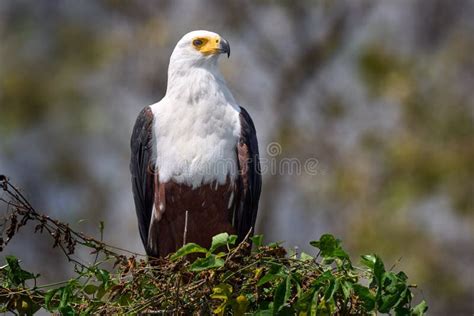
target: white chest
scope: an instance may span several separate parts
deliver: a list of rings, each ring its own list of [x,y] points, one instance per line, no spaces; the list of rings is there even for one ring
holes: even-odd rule
[[[171,99],[165,97],[162,101],[152,106],[155,120],[154,125],[154,135],[156,143],[156,166],[159,173],[160,182],[166,182],[172,180],[179,183],[184,183],[196,187],[202,184],[212,183],[216,181],[220,184],[224,184],[229,176],[232,180],[238,174],[237,164],[236,147],[240,134],[239,112],[235,107],[217,100],[210,102],[206,99],[190,104]]]

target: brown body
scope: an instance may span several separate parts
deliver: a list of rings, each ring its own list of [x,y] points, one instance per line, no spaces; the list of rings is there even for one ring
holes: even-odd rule
[[[210,237],[222,232],[227,232],[231,234],[235,234],[236,230],[231,224],[231,219],[235,203],[232,201],[229,209],[229,201],[235,194],[233,186],[229,184],[221,185],[212,184],[204,185],[194,189],[188,185],[169,182],[165,184],[159,184],[157,191],[164,190],[164,194],[156,194],[155,207],[161,204],[164,197],[164,211],[158,223],[158,231],[161,238],[157,238],[160,255],[165,256],[174,251],[183,245],[186,219],[186,212],[188,213],[187,217],[186,234],[186,242],[193,242],[207,248],[209,247],[211,241]]]

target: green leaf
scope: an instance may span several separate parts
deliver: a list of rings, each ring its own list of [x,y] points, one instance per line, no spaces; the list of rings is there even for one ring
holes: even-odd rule
[[[318,288],[322,285],[320,284],[327,283],[325,282],[334,278],[334,276],[331,271],[332,270],[327,270],[318,277],[315,281],[313,285],[313,287]]]
[[[362,255],[361,258],[361,263],[366,266],[373,271],[374,267],[374,266],[376,259],[375,255]]]
[[[99,287],[93,284],[90,284],[86,285],[83,289],[83,291],[87,294],[91,295],[95,293],[97,290],[98,288]]]
[[[66,285],[65,287],[63,287],[59,288],[58,294],[59,296],[59,301],[58,310],[60,310],[65,307],[68,306],[68,302],[71,291]]]
[[[320,249],[322,257],[326,259],[338,258],[343,259],[348,259],[349,257],[347,253],[342,249],[340,245],[340,241],[333,236],[329,234],[325,234],[321,236],[319,241],[311,241],[310,244],[316,248]]]
[[[263,242],[263,235],[254,235],[254,236],[250,238],[254,246],[257,248],[261,247]]]
[[[427,303],[424,300],[422,301],[412,309],[411,314],[411,316],[424,316],[428,309]]]
[[[220,305],[216,308],[213,311],[214,314],[223,315],[227,306],[227,304],[231,297],[233,290],[231,285],[225,283],[221,283],[212,289],[213,293],[209,296],[213,299],[220,300],[222,301]]]
[[[57,306],[52,305],[52,301],[55,295],[59,292],[60,288],[54,288],[56,289],[51,289],[47,291],[44,297],[46,309],[49,311],[53,311]]]
[[[191,265],[190,270],[193,271],[198,272],[196,271],[201,271],[213,268],[218,268],[224,266],[224,260],[221,259],[212,254],[204,258],[199,258]]]
[[[336,249],[335,248],[331,254],[332,256],[340,259],[344,259],[349,258],[349,256],[346,251],[344,251],[339,245]]]
[[[310,244],[311,245],[321,250],[322,254],[325,253],[329,253],[333,251],[338,245],[338,241],[333,235],[327,234],[323,234],[318,241],[311,241]]]
[[[24,285],[25,281],[32,279],[34,279],[37,277],[35,275],[27,271],[23,270],[20,266],[19,260],[14,256],[8,255],[10,256],[6,256],[7,266],[5,269],[7,276],[8,280],[15,286]]]
[[[75,315],[73,308],[70,306],[63,306],[65,307],[60,307],[59,310],[62,316],[71,316]]]
[[[405,274],[396,274],[390,271],[383,273],[381,284],[382,284],[382,288],[378,290],[377,304],[379,305],[378,310],[381,312],[386,313],[395,308],[403,305],[411,300],[411,293],[408,288],[406,283]]]
[[[384,265],[381,259],[377,256],[375,256],[374,268],[373,269],[374,277],[376,281],[378,286],[381,287],[383,275],[384,275],[385,271]]]
[[[171,256],[171,260],[175,260],[189,254],[196,253],[207,253],[208,251],[207,249],[200,246],[194,243],[188,243],[182,247]]]
[[[257,284],[257,286],[261,286],[268,282],[272,281],[280,277],[279,275],[270,273],[268,273],[264,275],[265,276],[261,278]]]
[[[319,296],[320,290],[318,289],[319,290],[315,290],[311,301],[309,306],[308,311],[311,316],[316,315],[317,315],[318,305]]]
[[[227,242],[228,242],[229,245],[235,245],[237,241],[238,237],[237,235],[230,235]]]
[[[325,300],[327,301],[331,300],[334,296],[339,287],[339,281],[336,279],[332,279],[331,278],[330,283],[325,292],[324,295]]]
[[[268,282],[275,280],[277,278],[287,276],[284,272],[283,266],[279,264],[272,264],[268,272],[261,278],[257,284],[259,287],[263,285]]]
[[[266,245],[267,247],[271,248],[275,248],[280,247],[280,245],[284,242],[278,241],[280,242],[272,242]]]
[[[400,281],[405,282],[408,280],[408,276],[402,271],[398,273],[397,272],[397,276]]]
[[[399,307],[395,308],[395,315],[398,316],[410,316],[411,314],[411,309],[406,307]]]
[[[350,296],[352,289],[353,288],[351,283],[346,281],[343,281],[341,284],[342,292],[343,290],[344,299],[347,300]]]
[[[97,292],[96,293],[96,298],[100,300],[101,299],[103,298],[106,293],[106,291],[103,285],[100,285],[98,288]]]
[[[211,298],[216,299],[223,300],[227,300],[231,297],[233,290],[232,286],[226,283],[221,283],[213,288],[212,291],[213,292],[210,296]]]
[[[127,306],[131,304],[133,302],[130,296],[130,294],[123,294],[125,295],[121,295],[118,301],[121,306]]]
[[[273,304],[273,308],[274,314],[278,314],[284,305],[288,300],[291,294],[291,280],[290,276],[287,276],[277,287],[275,290]]]
[[[211,248],[210,246],[209,252],[213,253],[215,250],[221,247],[226,246],[229,238],[229,234],[227,233],[220,233],[220,234],[213,236],[212,239]]]
[[[387,313],[395,307],[399,301],[400,301],[401,297],[399,293],[395,293],[397,294],[393,294],[383,295],[381,298],[381,304],[378,308],[378,311],[382,313]]]
[[[302,252],[300,256],[300,260],[303,261],[309,261],[314,259],[314,257],[304,252]]]
[[[374,310],[375,306],[375,297],[368,288],[363,286],[359,284],[354,284],[353,287],[355,293],[359,298],[362,302],[363,307],[364,307],[366,312],[369,312]]]
[[[252,315],[255,316],[272,316],[273,314],[273,309],[265,309],[263,310],[258,310]]]
[[[282,306],[277,314],[279,316],[292,316],[296,315],[294,308],[293,308],[287,304],[287,305]]]
[[[104,289],[108,289],[108,288],[110,284],[110,274],[107,270],[103,269],[96,269],[95,274],[97,279],[101,282],[102,282],[102,287],[103,285]]]
[[[72,287],[74,283],[72,282],[69,283],[69,284],[61,288],[61,292],[60,290],[61,295],[59,307],[60,310],[64,308],[65,307],[69,306],[69,300],[72,294]]]

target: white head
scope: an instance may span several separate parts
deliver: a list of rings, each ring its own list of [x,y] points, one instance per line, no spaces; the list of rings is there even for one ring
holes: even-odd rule
[[[194,66],[216,65],[219,54],[226,54],[230,57],[230,47],[227,41],[218,34],[213,32],[202,30],[196,30],[188,33],[181,38],[177,44],[170,58],[170,67],[177,63],[181,63],[186,64],[187,67]]]
[[[187,100],[191,103],[195,103],[196,100],[222,94],[226,101],[233,103],[235,102],[230,92],[227,88],[218,68],[217,63],[220,54],[226,54],[230,57],[230,46],[226,40],[216,33],[203,30],[198,30],[186,34],[179,40],[171,56],[169,65],[168,74],[167,96]]]

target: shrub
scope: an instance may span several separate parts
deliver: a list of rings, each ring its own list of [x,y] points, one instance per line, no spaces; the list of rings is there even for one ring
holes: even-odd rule
[[[315,255],[293,252],[289,253],[278,243],[262,244],[263,236],[257,235],[237,244],[237,236],[223,233],[213,237],[211,247],[207,249],[190,242],[166,258],[148,258],[126,252],[119,253],[117,249],[71,229],[68,225],[38,213],[14,186],[4,177],[0,181],[10,200],[2,199],[10,205],[10,211],[6,216],[1,247],[5,246],[24,225],[35,222],[37,233],[48,232],[53,238],[53,247],[59,247],[75,267],[75,277],[66,281],[48,285],[37,285],[38,276],[21,268],[20,262],[16,257],[7,256],[5,265],[0,268],[0,310],[21,314],[32,314],[42,308],[48,311],[65,315],[158,313],[163,314],[272,315],[355,315],[379,313],[394,313],[398,315],[423,315],[428,308],[424,301],[413,307],[412,302],[413,295],[405,273],[386,270],[381,259],[375,255],[365,255],[361,257],[361,267],[355,267],[337,239],[329,234],[322,235],[319,240],[309,242],[315,249]],[[95,256],[94,264],[84,265],[74,258],[74,254],[78,246],[91,249]],[[115,265],[110,268],[110,261]]]

